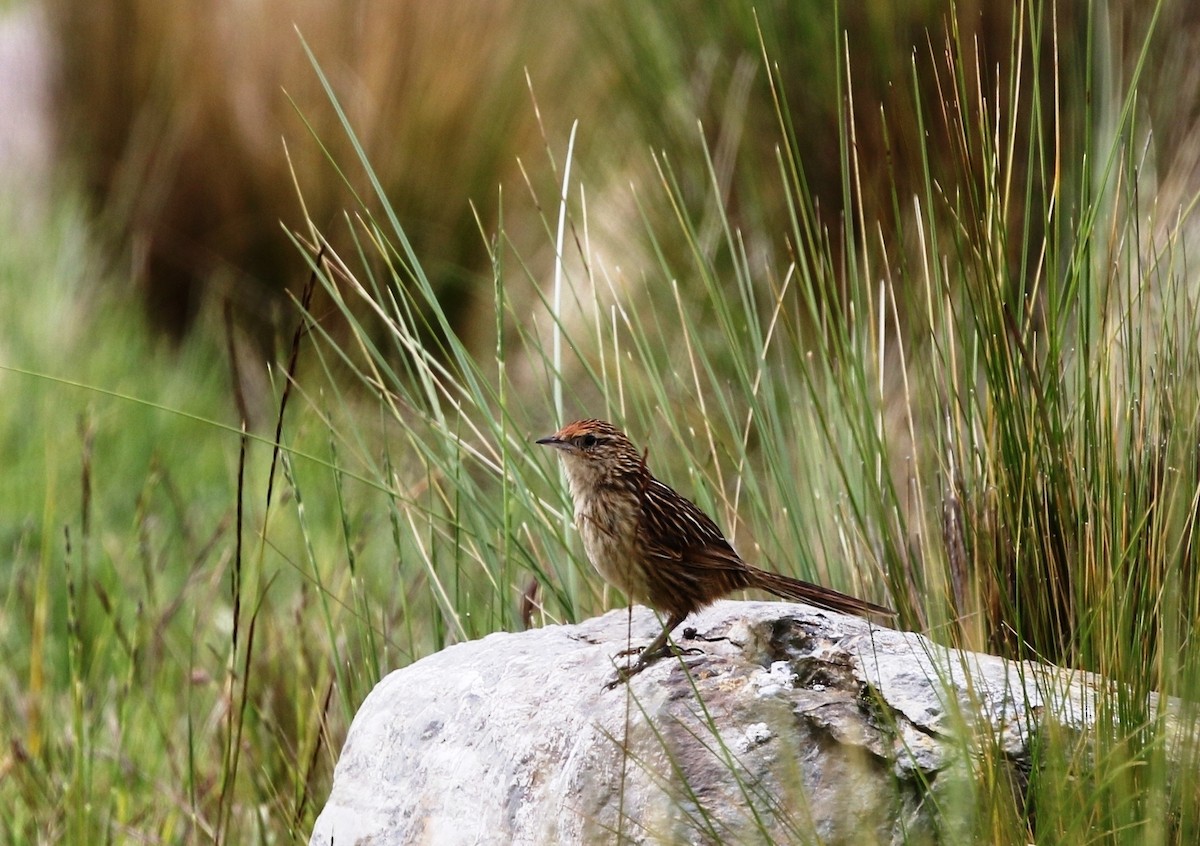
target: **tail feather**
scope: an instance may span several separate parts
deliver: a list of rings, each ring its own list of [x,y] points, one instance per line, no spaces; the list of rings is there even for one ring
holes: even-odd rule
[[[896,612],[889,608],[866,601],[822,586],[747,566],[750,573],[749,586],[769,592],[777,596],[806,603],[837,612],[858,615],[874,614],[883,616],[896,617]]]

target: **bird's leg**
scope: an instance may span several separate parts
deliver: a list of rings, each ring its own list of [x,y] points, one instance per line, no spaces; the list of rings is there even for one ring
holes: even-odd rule
[[[672,613],[659,634],[648,646],[641,650],[638,660],[628,668],[618,668],[616,677],[604,685],[606,689],[611,689],[639,673],[664,656],[675,653],[673,647],[668,645],[667,641],[672,631],[680,625],[687,615],[683,614]],[[620,654],[629,654],[629,652],[624,652]]]

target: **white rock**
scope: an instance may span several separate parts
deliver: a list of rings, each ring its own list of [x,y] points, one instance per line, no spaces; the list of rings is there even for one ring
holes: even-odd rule
[[[613,675],[613,656],[626,647],[627,615],[622,609],[574,626],[554,626],[518,634],[496,634],[444,650],[387,676],[368,697],[353,722],[336,769],[333,790],[311,837],[315,844],[550,844],[798,841],[817,837],[830,842],[964,842],[970,830],[962,777],[965,726],[981,721],[1000,729],[1004,744],[1019,766],[1033,714],[1083,727],[1094,695],[1085,675],[950,650],[917,635],[879,628],[859,619],[783,602],[720,602],[687,622],[705,638],[680,644],[703,652],[664,660],[611,692],[602,686]],[[633,617],[634,646],[650,641],[658,625],[648,610],[638,608]],[[935,817],[935,808],[954,808],[955,818]]]

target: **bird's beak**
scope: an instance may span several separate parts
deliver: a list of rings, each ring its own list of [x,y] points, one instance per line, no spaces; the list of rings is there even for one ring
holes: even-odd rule
[[[564,449],[569,445],[556,435],[546,436],[535,441],[536,444],[550,446],[560,449]]]

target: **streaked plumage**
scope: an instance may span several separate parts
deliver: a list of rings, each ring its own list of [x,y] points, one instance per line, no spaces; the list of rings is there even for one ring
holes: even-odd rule
[[[575,520],[591,563],[606,580],[636,601],[668,614],[668,622],[662,635],[648,648],[627,675],[638,672],[661,655],[667,636],[690,614],[736,590],[754,588],[843,613],[894,615],[889,609],[817,585],[760,570],[745,563],[702,509],[651,475],[644,457],[621,431],[605,421],[591,419],[569,423],[553,435],[536,441],[560,450],[575,508]]]

